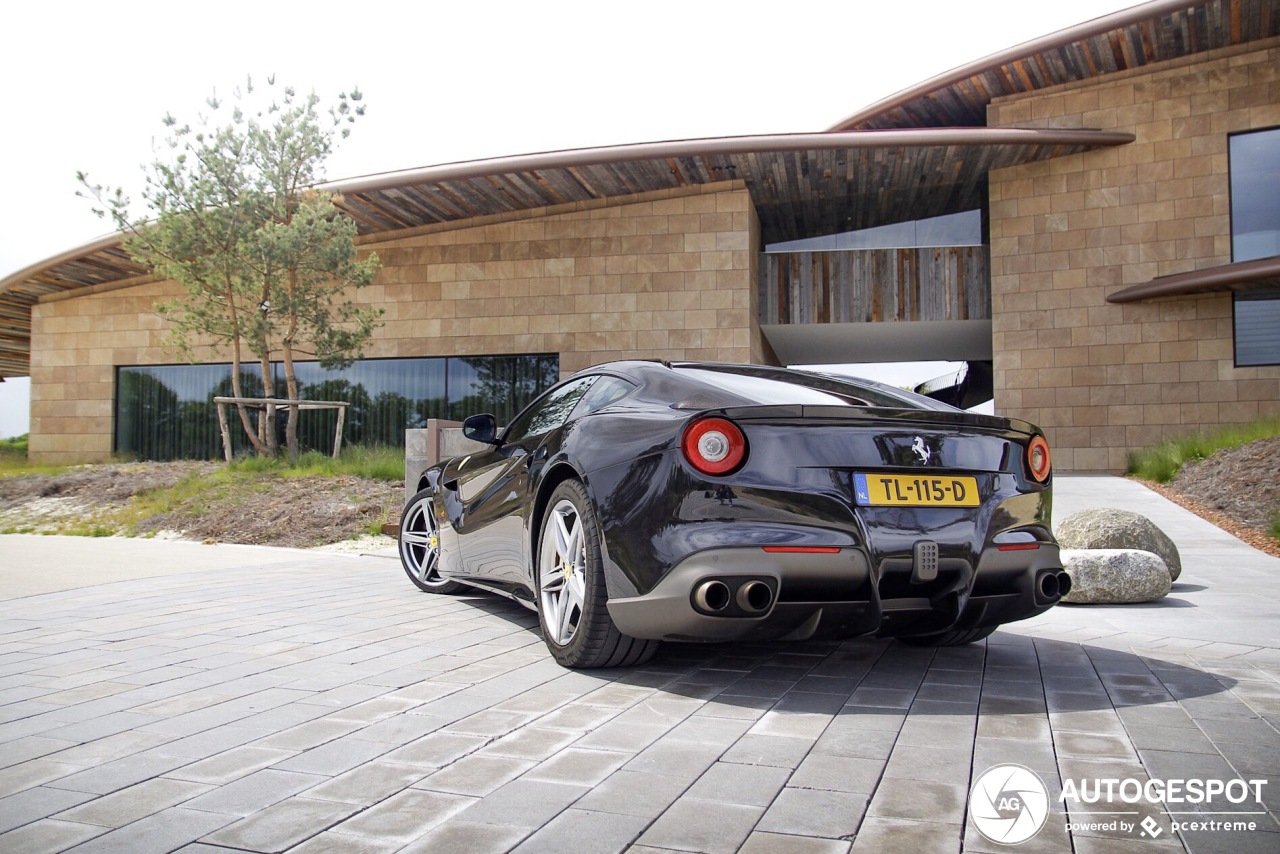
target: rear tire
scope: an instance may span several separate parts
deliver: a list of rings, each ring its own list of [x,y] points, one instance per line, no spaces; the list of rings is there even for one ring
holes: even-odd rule
[[[440,555],[438,522],[435,514],[433,489],[427,488],[414,495],[407,503],[402,514],[398,536],[398,549],[402,565],[411,582],[422,591],[440,594],[451,594],[462,590],[465,586],[441,576],[439,572]]]
[[[984,639],[993,633],[999,626],[993,625],[972,629],[951,631],[928,635],[898,637],[897,640],[907,645],[925,647],[956,646],[964,645]]]
[[[568,480],[556,487],[547,503],[538,541],[535,563],[536,598],[540,624],[546,644],[557,662],[568,668],[600,668],[638,665],[649,661],[658,650],[659,642],[632,638],[619,632],[608,613],[599,530],[594,510],[584,487],[579,481]]]

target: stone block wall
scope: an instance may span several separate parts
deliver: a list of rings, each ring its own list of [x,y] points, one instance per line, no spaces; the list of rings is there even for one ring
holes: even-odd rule
[[[1280,414],[1280,367],[1235,368],[1231,294],[1207,294],[1120,305],[1106,303],[1107,294],[1163,276],[1231,262],[1229,201],[1228,134],[1280,125],[1280,38],[1111,76],[1103,81],[1071,84],[994,101],[988,112],[989,126],[1094,128],[1135,133],[1133,144],[991,172],[990,217],[996,411],[1035,422],[1046,430],[1059,470],[1119,471],[1125,467],[1127,454],[1171,436]]]
[[[362,241],[362,248],[378,252],[383,266],[374,283],[356,292],[355,301],[384,307],[384,323],[366,349],[366,358],[557,353],[563,375],[614,358],[652,358],[758,362],[771,358],[757,321],[759,226],[750,198],[741,181],[558,207],[409,230]],[[163,345],[165,326],[153,306],[179,294],[173,283],[140,281],[42,302],[33,309],[31,460],[48,463],[104,460],[112,453],[115,366],[173,364],[177,357]],[[205,347],[196,353],[199,361],[229,361],[228,353]]]

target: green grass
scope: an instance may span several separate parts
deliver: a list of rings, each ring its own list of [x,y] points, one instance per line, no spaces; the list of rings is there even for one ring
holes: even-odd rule
[[[405,461],[403,449],[386,446],[352,446],[343,450],[337,459],[321,452],[314,451],[301,454],[296,460],[290,461],[284,458],[247,457],[233,462],[228,468],[231,472],[270,473],[285,477],[326,477],[350,475],[382,480],[399,481],[404,479]]]
[[[15,470],[23,469],[27,466],[28,436],[24,435],[19,437],[0,439],[0,474]]]
[[[1239,447],[1259,440],[1280,436],[1280,417],[1258,421],[1245,425],[1234,425],[1207,433],[1192,434],[1167,441],[1142,451],[1129,454],[1127,474],[1140,478],[1166,484],[1175,477],[1185,464],[1205,459],[1219,450]],[[1280,533],[1280,520],[1276,521],[1272,534]]]

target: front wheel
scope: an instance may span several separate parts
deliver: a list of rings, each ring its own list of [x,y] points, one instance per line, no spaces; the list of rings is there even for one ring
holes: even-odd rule
[[[598,524],[585,489],[580,482],[570,480],[560,484],[551,495],[541,527],[536,560],[537,608],[545,641],[553,656],[561,665],[572,668],[614,667],[641,664],[653,658],[659,642],[631,638],[617,629],[607,611],[607,593],[603,571]]]
[[[908,645],[924,647],[959,646],[985,639],[997,629],[999,625],[994,625],[965,630],[956,630],[927,635],[898,637],[897,640]]]
[[[436,517],[432,490],[428,488],[417,493],[407,503],[401,517],[398,539],[399,552],[403,568],[411,581],[421,590],[432,593],[449,594],[463,589],[463,585],[442,577],[439,572],[440,554],[439,524]]]

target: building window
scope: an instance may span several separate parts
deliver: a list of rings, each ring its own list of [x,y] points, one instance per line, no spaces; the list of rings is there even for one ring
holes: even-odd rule
[[[344,444],[403,446],[405,430],[424,427],[428,418],[460,419],[479,412],[492,412],[503,424],[559,379],[559,358],[554,355],[387,359],[360,360],[347,369],[327,371],[314,362],[295,363],[302,399],[349,401],[344,427]],[[214,396],[232,396],[230,364],[119,367],[116,373],[115,448],[118,453],[149,460],[221,458],[222,450]],[[302,449],[331,449],[337,414],[331,410],[303,411],[298,434]],[[255,369],[242,369],[242,394],[251,397],[262,397],[262,382]],[[233,446],[238,452],[247,445],[237,419],[233,419]],[[278,397],[284,397],[283,365],[275,363],[273,377]],[[283,442],[284,416],[278,425]]]
[[[1280,365],[1280,305],[1280,289],[1236,293],[1234,301],[1234,313],[1235,365],[1241,367]]]
[[[1231,135],[1229,142],[1230,199],[1233,262],[1238,262],[1280,255],[1280,128]]]
[[[775,243],[765,247],[765,252],[805,252],[911,248],[927,248],[951,246],[983,246],[982,213],[979,209],[941,216],[891,224],[836,234]]]

